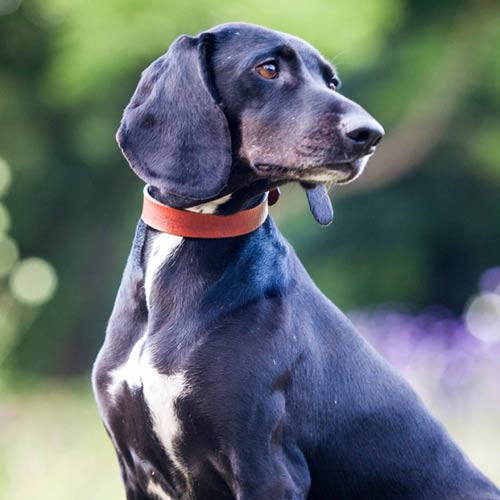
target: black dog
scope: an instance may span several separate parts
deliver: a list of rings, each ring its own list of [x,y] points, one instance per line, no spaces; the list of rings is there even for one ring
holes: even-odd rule
[[[93,373],[94,389],[105,425],[116,448],[128,499],[272,500],[293,499],[500,499],[500,492],[466,458],[405,382],[366,344],[342,313],[319,291],[269,217],[261,227],[245,236],[217,239],[184,238],[153,230],[140,220],[106,336]],[[248,24],[227,24],[193,38],[182,36],[145,71],[125,112],[117,138],[133,170],[149,185],[151,196],[171,207],[228,215],[258,204],[269,190],[285,182],[297,181],[306,189],[314,216],[323,224],[332,218],[323,184],[348,181],[358,176],[384,131],[360,106],[338,94],[336,72],[313,47],[295,37]]]

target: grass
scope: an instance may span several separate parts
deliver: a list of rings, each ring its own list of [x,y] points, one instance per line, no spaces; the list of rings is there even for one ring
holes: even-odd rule
[[[50,381],[28,389],[2,394],[0,406],[0,500],[116,500],[124,498],[119,471],[113,448],[99,418],[89,386],[89,380],[61,384]]]
[[[3,391],[0,396],[0,500],[123,500],[124,495],[114,451],[100,421],[90,389],[89,379],[67,382],[46,381],[13,391]],[[500,413],[486,401],[472,395],[453,406],[440,407],[438,401],[426,398],[432,409],[443,421],[454,437],[466,451],[473,461],[498,484],[500,480],[500,463],[498,451],[500,447]]]

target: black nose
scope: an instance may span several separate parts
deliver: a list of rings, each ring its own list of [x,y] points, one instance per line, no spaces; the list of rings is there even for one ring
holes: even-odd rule
[[[356,124],[352,123],[352,127],[347,129],[346,135],[356,147],[364,149],[368,152],[380,142],[384,134],[384,130],[380,124],[372,118],[361,123],[357,120],[353,120]]]

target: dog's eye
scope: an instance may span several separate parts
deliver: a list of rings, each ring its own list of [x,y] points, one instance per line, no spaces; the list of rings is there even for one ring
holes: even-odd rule
[[[339,79],[334,77],[330,82],[328,85],[330,89],[335,90],[337,90],[340,86],[340,81]]]
[[[273,79],[277,77],[279,73],[277,65],[273,62],[267,62],[257,66],[255,69],[260,76],[266,79]]]

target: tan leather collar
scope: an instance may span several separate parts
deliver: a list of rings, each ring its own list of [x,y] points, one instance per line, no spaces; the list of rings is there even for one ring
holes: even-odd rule
[[[250,233],[262,225],[268,216],[268,199],[266,195],[263,201],[254,207],[231,215],[217,215],[192,212],[172,208],[153,199],[148,190],[148,186],[145,186],[144,191],[142,218],[147,225],[159,231],[179,236],[194,238],[206,238],[213,239],[234,237]]]

